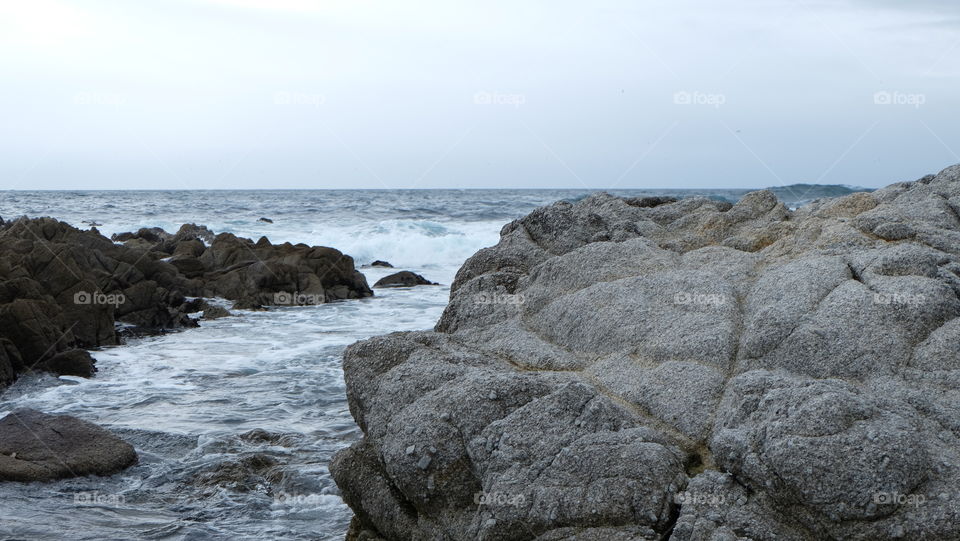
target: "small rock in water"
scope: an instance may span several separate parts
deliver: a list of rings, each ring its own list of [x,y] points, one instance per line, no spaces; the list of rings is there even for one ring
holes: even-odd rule
[[[393,265],[388,262],[381,260],[376,260],[370,264],[370,266],[375,267],[393,268]]]
[[[422,276],[409,271],[401,271],[385,277],[376,282],[373,287],[377,288],[394,287],[409,287],[423,285],[440,285],[427,279]]]
[[[273,222],[273,220],[265,217],[261,217],[258,221],[259,222],[272,224]]]

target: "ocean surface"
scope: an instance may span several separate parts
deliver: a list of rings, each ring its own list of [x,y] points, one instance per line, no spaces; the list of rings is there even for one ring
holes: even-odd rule
[[[376,291],[376,297],[317,306],[273,308],[266,312],[236,312],[237,316],[203,323],[200,328],[142,339],[93,352],[99,371],[94,379],[27,375],[0,395],[0,417],[19,407],[73,415],[111,429],[138,448],[140,464],[110,478],[91,477],[38,485],[0,484],[0,539],[343,539],[352,514],[342,502],[326,466],[334,453],[360,437],[347,408],[341,365],[342,349],[358,340],[395,331],[431,329],[448,301],[449,285],[463,261],[481,248],[496,244],[502,225],[539,207],[561,199],[576,201],[589,194],[581,190],[340,190],[336,191],[80,191],[58,192],[0,191],[0,215],[4,218],[51,216],[85,229],[94,223],[104,235],[156,226],[175,232],[182,223],[205,224],[216,232],[229,232],[255,239],[332,246],[354,257],[358,267],[379,259],[421,274],[443,286]],[[840,186],[803,186],[776,190],[790,207],[816,197],[850,193]],[[747,190],[620,190],[616,195],[702,195],[734,202]],[[273,464],[258,475],[238,475],[246,463]],[[371,284],[393,269],[360,268]]]

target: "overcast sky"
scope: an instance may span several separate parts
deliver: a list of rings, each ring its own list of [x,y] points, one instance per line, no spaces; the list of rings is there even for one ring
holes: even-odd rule
[[[326,0],[0,0],[0,189],[367,188],[567,187],[571,188],[760,187],[804,182],[877,186],[918,177],[960,161],[960,3],[955,0],[678,0],[642,1],[486,0],[482,2]]]

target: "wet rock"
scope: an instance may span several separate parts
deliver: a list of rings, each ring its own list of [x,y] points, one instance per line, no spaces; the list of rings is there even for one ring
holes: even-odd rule
[[[960,472],[960,165],[917,182],[899,183],[872,193],[817,200],[792,212],[769,191],[752,192],[733,205],[698,197],[674,201],[637,201],[597,193],[576,203],[559,202],[504,226],[498,245],[478,251],[456,274],[449,303],[434,331],[397,333],[360,342],[346,349],[343,362],[350,409],[365,437],[335,456],[330,470],[356,515],[356,533],[390,540],[434,538],[439,531],[448,539],[790,539],[960,539],[960,500],[954,497]]]
[[[121,471],[137,462],[137,456],[133,447],[100,427],[73,417],[51,415],[28,409],[18,409],[0,420],[0,480],[26,482],[46,481],[88,475],[110,475]]]
[[[270,219],[265,217],[262,217],[258,219],[258,222],[267,223],[273,224],[273,220]]]
[[[407,271],[401,271],[387,276],[377,281],[373,287],[377,288],[394,287],[408,287],[424,285],[438,285],[437,283],[431,282],[420,275]]]
[[[227,309],[220,306],[209,306],[203,310],[202,319],[209,320],[217,319],[225,317],[229,317],[233,315]]]
[[[224,488],[239,492],[250,492],[279,483],[283,478],[283,472],[282,465],[272,456],[261,453],[254,453],[229,460],[199,473],[193,480],[194,484],[201,487],[216,488]]]
[[[45,362],[44,368],[50,372],[59,375],[69,375],[90,378],[96,372],[95,361],[86,350],[80,349],[74,349],[68,351],[62,352],[55,355]]]
[[[393,265],[388,262],[380,260],[376,260],[370,264],[370,266],[375,267],[393,268]]]

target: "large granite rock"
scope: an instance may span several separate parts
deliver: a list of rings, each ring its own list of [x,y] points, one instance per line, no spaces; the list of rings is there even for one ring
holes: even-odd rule
[[[89,475],[109,475],[119,472],[136,463],[138,459],[133,447],[100,427],[73,417],[49,415],[30,409],[17,409],[0,420],[0,481],[16,481],[23,482],[46,481]]]
[[[469,258],[456,277],[447,308],[433,332],[393,333],[348,347],[343,361],[351,411],[365,437],[336,456],[330,468],[356,516],[350,535],[357,539],[607,540],[664,539],[691,540],[960,539],[960,224],[960,165],[917,181],[813,203],[791,212],[769,191],[752,192],[733,206],[698,197],[674,201],[623,199],[600,193],[577,203],[558,202],[503,227],[500,243]]]

